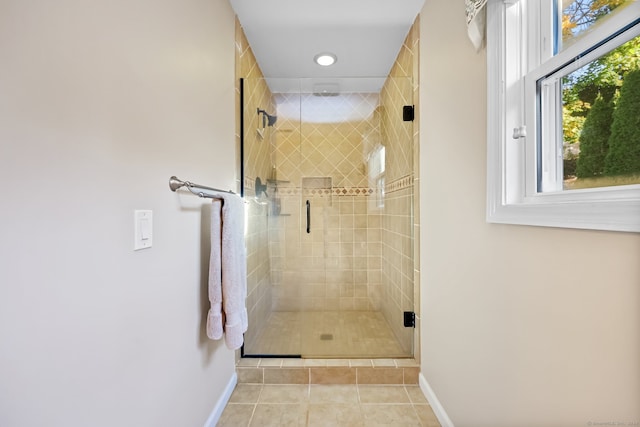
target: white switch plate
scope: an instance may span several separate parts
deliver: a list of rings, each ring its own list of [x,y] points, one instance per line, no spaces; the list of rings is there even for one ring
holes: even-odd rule
[[[153,235],[153,216],[151,210],[134,210],[134,250],[146,249],[152,247]]]

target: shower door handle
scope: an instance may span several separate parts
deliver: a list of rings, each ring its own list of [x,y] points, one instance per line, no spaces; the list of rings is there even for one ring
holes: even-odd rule
[[[310,202],[308,199],[306,202],[306,231],[309,235],[310,231],[310,214],[311,216],[310,209]]]

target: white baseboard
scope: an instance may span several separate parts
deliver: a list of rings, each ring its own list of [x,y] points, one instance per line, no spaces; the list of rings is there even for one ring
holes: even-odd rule
[[[453,423],[445,411],[443,407],[422,373],[419,373],[419,384],[421,389],[425,395],[433,411],[436,416],[442,427],[454,427]]]
[[[237,383],[237,374],[238,373],[234,372],[227,385],[223,393],[217,402],[213,410],[205,423],[204,427],[215,427],[221,417],[223,411],[226,406]]]

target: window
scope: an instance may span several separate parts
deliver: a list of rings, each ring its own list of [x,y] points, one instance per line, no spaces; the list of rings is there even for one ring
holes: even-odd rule
[[[368,164],[369,186],[376,190],[369,199],[371,209],[379,209],[384,207],[385,189],[385,147],[382,145],[378,145],[368,154]]]
[[[488,222],[640,232],[640,102],[640,2],[631,0],[495,0],[488,3],[487,19],[488,97]]]

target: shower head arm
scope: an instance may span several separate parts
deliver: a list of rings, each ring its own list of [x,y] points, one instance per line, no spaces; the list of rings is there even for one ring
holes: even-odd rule
[[[276,122],[277,120],[277,116],[268,114],[265,110],[258,108],[257,109],[257,113],[258,115],[262,114],[262,126],[263,130],[268,124],[269,127],[273,126]]]

